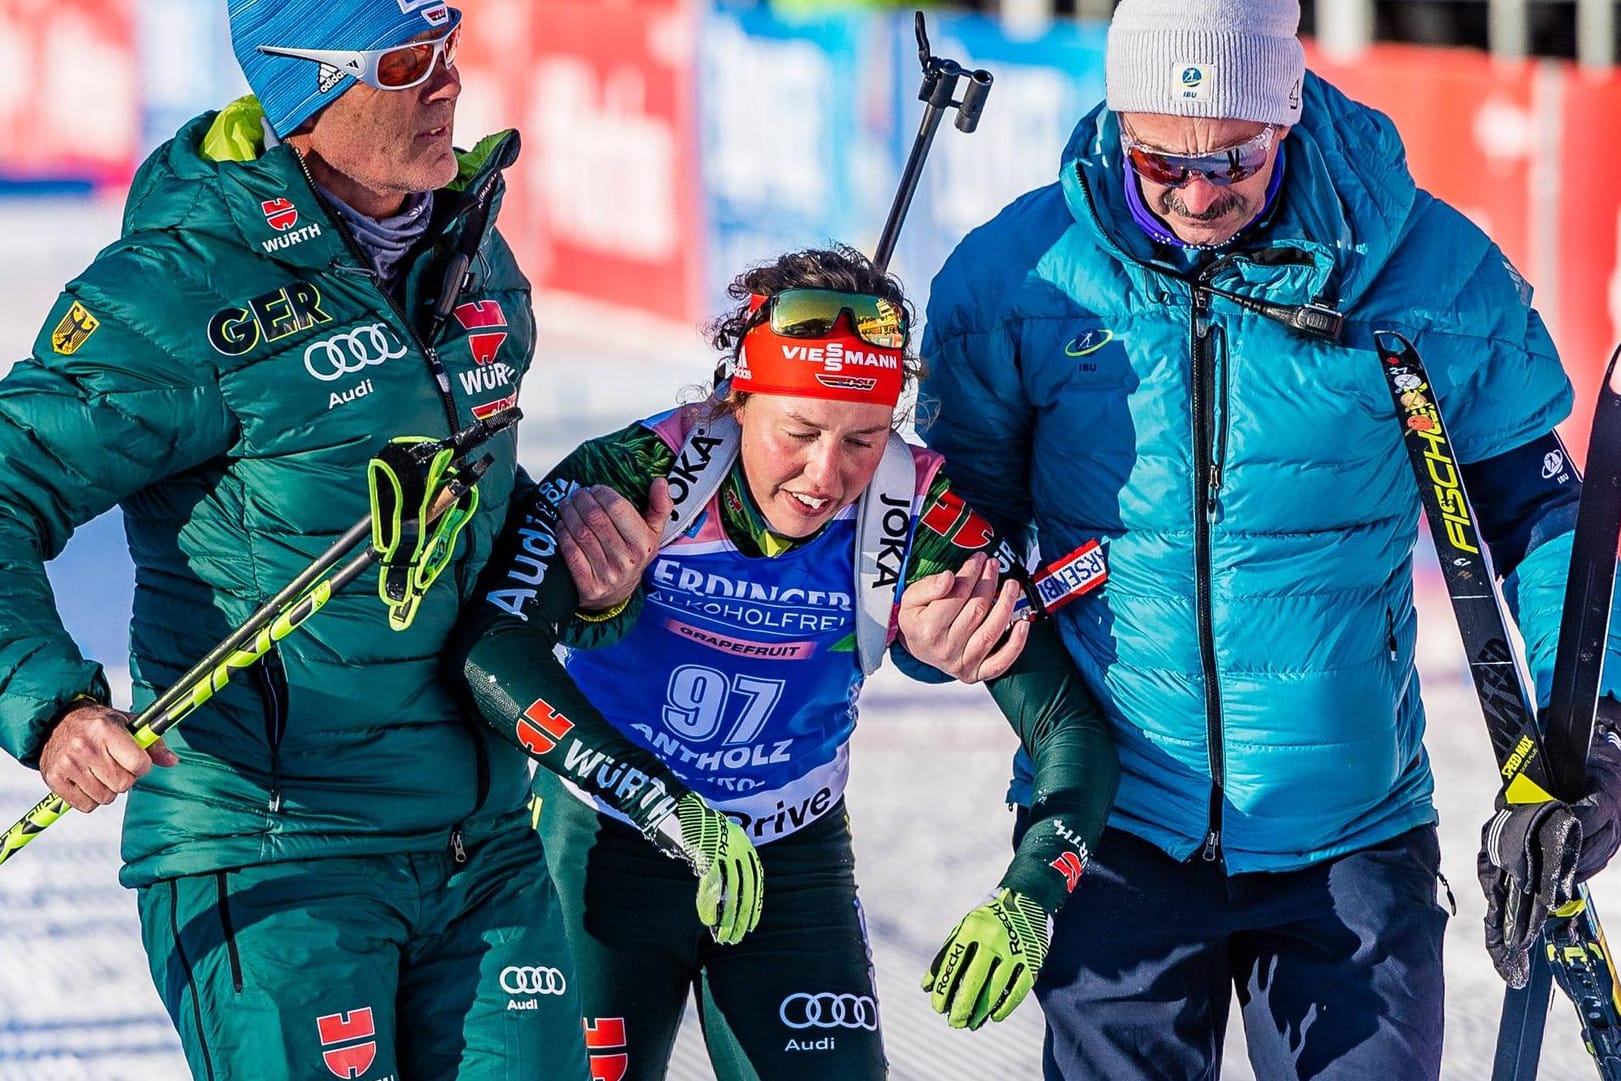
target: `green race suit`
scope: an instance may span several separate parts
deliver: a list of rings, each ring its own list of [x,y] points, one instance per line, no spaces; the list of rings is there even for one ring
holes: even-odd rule
[[[588,1022],[623,1034],[629,1044],[596,1047],[593,1055],[627,1056],[630,1078],[661,1078],[684,996],[669,991],[704,979],[707,1002],[725,1016],[726,1039],[706,1024],[716,1063],[734,1077],[881,1077],[883,1068],[877,1026],[858,1026],[828,1045],[782,1020],[782,1001],[800,992],[874,997],[840,801],[810,827],[762,847],[768,898],[760,931],[721,951],[695,932],[690,882],[671,872],[633,833],[568,796],[551,776],[536,779],[537,813],[577,953]],[[576,595],[555,543],[555,505],[577,486],[602,484],[645,506],[652,480],[669,472],[677,455],[671,444],[647,426],[637,425],[578,447],[537,489],[517,496],[507,529],[478,587],[483,601],[470,609],[461,629],[469,676],[488,720],[556,774],[643,827],[612,783],[629,769],[654,778],[662,791],[685,791],[671,767],[631,734],[638,717],[602,717],[551,653],[561,631],[576,649],[615,647],[643,611],[642,590],[616,618],[594,622],[571,620]],[[1098,715],[1047,623],[1039,623],[1014,669],[989,687],[1038,765],[1039,818],[1002,881],[1056,912],[1102,828],[1115,782],[1115,757]],[[1001,542],[956,497],[943,474],[936,473],[922,500],[905,561],[904,582],[958,567],[975,551],[998,552]],[[769,535],[737,466],[715,499],[728,540],[746,555],[764,560],[794,549]],[[784,988],[782,995],[744,993],[743,984],[755,984],[763,957],[790,982],[830,969],[829,987]],[[831,862],[822,880],[832,895],[799,894],[791,874],[778,884],[772,867],[805,866],[808,852]],[[636,957],[646,977],[628,986],[608,959],[622,954]],[[835,931],[805,916],[812,910],[843,913]],[[663,952],[651,955],[642,939],[668,938]],[[623,898],[624,919],[606,910],[611,895]],[[648,713],[661,708],[649,682]]]

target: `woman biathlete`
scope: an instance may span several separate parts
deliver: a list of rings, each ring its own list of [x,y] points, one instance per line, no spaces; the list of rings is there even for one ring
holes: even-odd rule
[[[1065,901],[1101,832],[1118,776],[1115,751],[1095,705],[1041,610],[1101,579],[1101,555],[1088,551],[1028,581],[987,524],[955,495],[937,456],[894,435],[897,402],[918,371],[908,345],[909,307],[897,283],[851,249],[800,251],[741,275],[729,289],[738,306],[712,326],[712,341],[730,363],[713,395],[581,445],[531,492],[514,494],[515,509],[464,622],[461,647],[468,683],[485,718],[537,759],[535,816],[564,910],[597,1075],[640,1081],[663,1078],[688,996],[700,991],[706,1040],[719,1077],[843,1081],[886,1076],[877,1004],[843,798],[858,691],[892,640],[951,675],[984,680],[1037,765],[1034,820],[991,899],[969,913],[948,938],[924,981],[936,1008],[960,1028],[1007,1016],[1030,988],[1045,952],[1050,915]],[[579,595],[562,551],[572,502],[615,491],[663,529],[625,599],[601,613],[575,613]],[[697,830],[708,807],[727,816],[730,871],[710,872],[708,896],[679,865],[657,854],[687,827],[672,808],[685,802]],[[746,938],[761,892],[746,845],[756,846],[770,900]],[[552,651],[561,633],[569,647],[561,664]],[[701,838],[675,848],[704,851]]]

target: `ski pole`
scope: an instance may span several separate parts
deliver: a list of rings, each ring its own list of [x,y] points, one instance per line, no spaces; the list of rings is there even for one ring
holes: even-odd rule
[[[893,255],[902,223],[908,211],[921,176],[923,165],[945,112],[952,107],[959,109],[955,127],[967,134],[975,130],[993,82],[992,74],[984,69],[966,70],[957,61],[931,56],[923,11],[916,11],[915,30],[923,79],[918,96],[926,105],[921,123],[903,171],[895,197],[879,239],[873,262],[880,271],[885,271]],[[968,82],[960,100],[955,98],[958,82],[966,76]]]
[[[275,643],[290,635],[325,606],[334,594],[361,574],[379,555],[369,544],[328,578],[321,577],[371,534],[372,519],[370,513],[345,532],[324,553],[181,676],[175,683],[129,723],[130,733],[139,747],[148,749],[168,730],[222,690],[235,672],[250,668],[265,656]],[[73,808],[61,796],[50,792],[0,836],[0,866]],[[487,457],[465,465],[437,494],[428,517],[430,522],[441,516],[474,487],[493,460]],[[520,412],[513,407],[441,441],[463,455],[518,419]]]
[[[370,546],[328,579],[320,581],[287,607],[264,607],[182,676],[167,692],[130,722],[131,735],[142,750],[153,745],[164,732],[207,701],[226,685],[232,673],[255,665],[277,641],[289,635],[324,606],[334,593],[360,574],[376,557]],[[73,808],[62,797],[51,791],[0,837],[0,866]],[[349,540],[348,546],[338,551],[343,539],[332,547],[342,556],[370,531],[369,517],[363,524],[366,532]],[[352,538],[353,528],[343,538]]]

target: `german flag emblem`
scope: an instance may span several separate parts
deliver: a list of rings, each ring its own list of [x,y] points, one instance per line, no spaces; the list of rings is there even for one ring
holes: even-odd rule
[[[69,310],[52,332],[51,338],[53,351],[62,355],[72,355],[84,344],[100,325],[99,320],[94,316],[78,301],[74,301]]]

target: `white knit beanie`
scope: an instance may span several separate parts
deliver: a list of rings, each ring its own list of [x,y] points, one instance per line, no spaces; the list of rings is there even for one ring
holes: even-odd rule
[[[1105,74],[1108,107],[1114,111],[1155,113],[1292,125],[1300,119],[1304,55],[1298,36],[1299,0],[1120,0],[1108,31]]]

